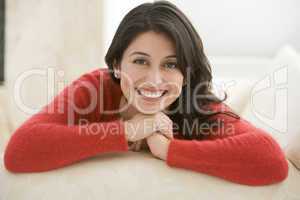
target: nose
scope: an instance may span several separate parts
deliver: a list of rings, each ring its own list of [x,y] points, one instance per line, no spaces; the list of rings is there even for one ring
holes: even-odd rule
[[[159,68],[158,69],[154,67],[150,70],[149,69],[149,73],[147,75],[147,82],[148,82],[153,85],[156,86],[161,85],[159,84],[163,83],[163,80],[162,75]]]

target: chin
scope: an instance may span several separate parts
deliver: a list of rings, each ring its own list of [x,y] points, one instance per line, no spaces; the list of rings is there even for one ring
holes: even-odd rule
[[[135,107],[140,113],[147,114],[154,114],[160,112],[162,112],[167,113],[168,111],[167,110],[168,106],[152,105],[146,105],[141,103],[137,105],[135,105]]]
[[[153,108],[144,106],[142,107],[138,107],[137,109],[140,113],[147,114],[154,114],[162,111],[165,109]]]

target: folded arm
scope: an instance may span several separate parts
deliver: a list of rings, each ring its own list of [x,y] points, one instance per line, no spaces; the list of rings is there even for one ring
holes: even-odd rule
[[[237,183],[251,185],[266,185],[282,181],[288,176],[288,164],[284,154],[277,142],[267,133],[262,130],[262,129],[254,127],[251,123],[243,119],[233,119],[228,116],[220,115],[219,117],[224,119],[224,129],[212,136],[208,136],[205,140],[185,140],[173,139],[169,146],[167,160],[167,164],[174,167],[178,167],[192,170],[219,177]],[[230,134],[226,134],[226,131],[231,132]]]
[[[89,94],[89,90],[85,87],[83,83],[94,83],[96,88],[98,84],[94,77],[89,74],[83,76],[64,89],[60,94],[55,97],[53,101],[27,120],[14,132],[7,145],[4,156],[4,162],[5,166],[9,171],[16,172],[32,172],[45,171],[61,167],[98,154],[109,152],[128,151],[128,146],[125,134],[123,121],[119,120],[115,120],[107,122],[97,122],[94,116],[99,115],[96,108],[87,114],[79,114],[74,108],[75,104],[77,108],[84,108],[90,104],[92,98]],[[79,119],[83,119],[88,123],[83,124],[79,123]],[[71,118],[73,122],[69,123]]]

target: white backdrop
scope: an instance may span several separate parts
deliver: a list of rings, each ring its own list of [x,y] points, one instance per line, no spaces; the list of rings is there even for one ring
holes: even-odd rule
[[[216,56],[271,56],[275,54],[278,49],[286,43],[290,43],[299,50],[300,48],[300,12],[298,11],[300,7],[300,1],[294,0],[239,0],[228,0],[224,1],[216,0],[170,0],[174,3],[188,16],[195,26],[199,33],[204,43],[205,49],[209,55]],[[144,0],[130,0],[126,1],[110,0],[104,1],[104,32],[105,49],[107,48],[119,23],[123,17],[128,11],[141,3],[150,1]]]

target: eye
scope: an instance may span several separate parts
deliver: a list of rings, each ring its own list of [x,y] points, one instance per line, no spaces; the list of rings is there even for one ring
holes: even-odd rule
[[[133,62],[133,63],[141,65],[143,65],[147,64],[147,61],[144,59],[138,58],[140,59],[135,59]]]
[[[169,62],[171,63],[167,63],[164,65],[168,68],[172,68],[171,69],[173,68],[177,68],[177,63],[175,62]]]

